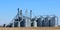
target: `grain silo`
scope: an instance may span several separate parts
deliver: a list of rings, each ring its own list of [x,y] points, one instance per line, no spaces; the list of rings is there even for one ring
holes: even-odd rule
[[[49,25],[50,23],[50,27],[57,27],[58,25],[58,18],[55,16],[51,16],[50,18]]]
[[[32,18],[31,23],[32,21],[31,26],[33,27],[37,27],[37,18],[35,15],[35,18]]]
[[[49,16],[43,16],[42,25],[42,27],[48,27],[49,25]]]
[[[37,19],[37,25],[38,27],[42,27],[42,24],[43,16],[39,16]]]
[[[25,23],[25,27],[31,27],[31,21],[29,17],[28,16],[28,10],[26,8],[26,14]]]

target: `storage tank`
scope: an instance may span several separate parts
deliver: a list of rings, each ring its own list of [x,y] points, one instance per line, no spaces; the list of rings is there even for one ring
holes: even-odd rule
[[[37,17],[35,16],[36,17],[31,20],[32,23],[31,24],[32,27],[37,27]]]
[[[49,25],[49,16],[44,16],[42,23],[42,27],[48,27]]]
[[[25,20],[24,18],[22,22],[20,22],[20,26],[23,27],[25,27]]]
[[[26,8],[26,12],[24,13],[26,13],[25,22],[25,27],[31,27],[31,21],[29,17],[28,16],[28,10]]]
[[[42,24],[43,16],[39,16],[37,19],[37,25],[38,27],[42,27]]]
[[[50,18],[50,22],[49,22],[51,27],[57,27],[58,25],[58,18],[55,16],[51,16]]]

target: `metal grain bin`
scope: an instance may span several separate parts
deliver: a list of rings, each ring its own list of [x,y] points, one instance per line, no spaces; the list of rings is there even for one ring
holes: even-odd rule
[[[38,27],[42,27],[42,24],[43,16],[41,16],[37,18],[37,25]]]

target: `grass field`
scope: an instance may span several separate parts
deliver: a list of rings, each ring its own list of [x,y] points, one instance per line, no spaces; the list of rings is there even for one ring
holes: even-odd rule
[[[60,30],[60,27],[21,27],[19,28],[0,28],[0,30]]]

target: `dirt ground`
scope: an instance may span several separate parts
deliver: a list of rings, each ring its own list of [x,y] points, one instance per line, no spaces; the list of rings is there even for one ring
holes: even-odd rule
[[[0,28],[0,30],[60,30],[60,27],[21,27],[19,28]]]

